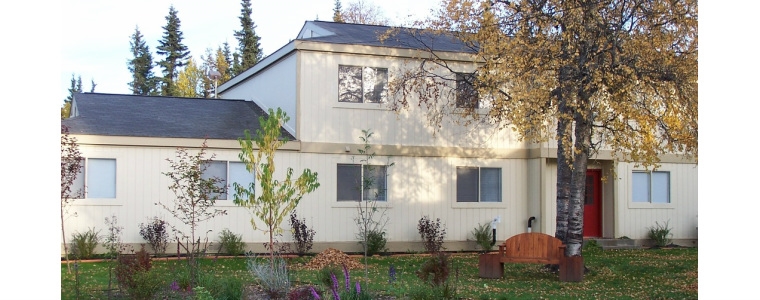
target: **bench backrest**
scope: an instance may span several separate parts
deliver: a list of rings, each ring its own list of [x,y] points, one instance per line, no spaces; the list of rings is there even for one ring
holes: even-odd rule
[[[506,240],[504,244],[500,246],[500,256],[505,259],[515,262],[536,263],[547,263],[558,264],[560,259],[564,254],[565,245],[558,239],[552,236],[542,233],[523,233],[511,237]]]

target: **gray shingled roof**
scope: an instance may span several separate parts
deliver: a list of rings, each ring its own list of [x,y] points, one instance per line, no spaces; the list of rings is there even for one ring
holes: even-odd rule
[[[321,36],[301,39],[307,41],[318,41],[327,43],[346,44],[351,44],[397,48],[418,49],[431,49],[435,51],[460,52],[475,53],[476,49],[467,45],[450,34],[436,34],[432,32],[419,29],[361,24],[327,22],[323,21],[308,21],[315,25],[335,33],[334,35]],[[381,42],[379,36],[392,29],[392,33],[389,38]]]
[[[74,95],[78,116],[60,121],[69,128],[71,134],[119,136],[227,139],[236,139],[243,136],[244,129],[249,129],[253,134],[260,128],[258,118],[267,114],[252,101],[221,99],[206,99],[93,93],[92,93],[79,93]],[[283,135],[291,140],[295,138],[282,128]]]

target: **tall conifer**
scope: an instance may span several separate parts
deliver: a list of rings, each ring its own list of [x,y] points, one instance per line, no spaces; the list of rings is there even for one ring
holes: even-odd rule
[[[137,25],[130,41],[131,51],[133,55],[132,59],[128,60],[128,68],[132,75],[132,81],[127,84],[135,95],[150,95],[156,93],[156,81],[152,70],[153,64],[152,55]]]
[[[172,96],[176,95],[176,90],[175,83],[180,67],[184,66],[187,62],[190,52],[187,47],[182,42],[183,38],[183,34],[180,28],[180,20],[174,7],[170,6],[169,14],[165,18],[167,22],[166,26],[163,26],[164,34],[162,38],[159,42],[157,53],[166,57],[158,63],[163,70],[163,82],[161,90],[161,94],[165,96]]]
[[[235,74],[239,74],[257,63],[262,58],[263,52],[260,46],[260,37],[255,32],[256,26],[251,18],[252,11],[250,0],[241,0],[241,16],[239,17],[241,24],[241,30],[234,33],[235,36],[239,43],[238,52],[239,52],[240,62]]]

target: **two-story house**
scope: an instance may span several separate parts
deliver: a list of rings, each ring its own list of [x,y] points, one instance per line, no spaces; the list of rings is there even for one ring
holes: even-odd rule
[[[359,252],[356,221],[358,200],[374,198],[387,215],[387,247],[394,252],[422,249],[417,224],[421,217],[440,218],[446,227],[447,250],[474,250],[471,233],[476,226],[500,219],[496,226],[499,241],[528,230],[554,234],[556,211],[556,143],[530,143],[519,140],[509,129],[498,129],[484,123],[464,125],[455,116],[443,115],[440,127],[429,125],[426,108],[413,106],[397,113],[389,109],[389,82],[423,53],[420,40],[398,31],[390,38],[380,38],[390,27],[313,21],[308,21],[294,40],[218,88],[221,99],[196,99],[98,94],[76,94],[71,117],[63,122],[79,140],[86,162],[82,185],[89,187],[87,197],[75,201],[73,207],[79,217],[67,219],[68,232],[102,226],[104,218],[115,214],[125,227],[123,239],[126,243],[143,244],[137,225],[156,215],[179,226],[156,202],[169,203],[174,195],[168,190],[168,158],[174,158],[175,147],[199,147],[205,137],[216,160],[212,173],[230,182],[247,182],[252,180],[238,161],[239,145],[236,139],[247,129],[256,130],[259,117],[269,108],[282,108],[290,117],[282,132],[291,140],[277,154],[277,163],[299,171],[305,168],[317,172],[321,187],[303,198],[296,210],[316,232],[314,252],[331,246],[348,252]],[[694,246],[697,238],[697,163],[675,156],[662,157],[661,167],[653,171],[613,159],[611,152],[602,150],[592,159],[587,176],[584,236],[645,240],[648,227],[669,221],[675,242]],[[202,224],[212,242],[224,227],[241,235],[251,250],[260,251],[266,235],[251,229],[248,212],[232,203],[229,192],[216,205],[229,213]],[[464,74],[476,68],[469,49],[451,39],[431,35],[426,45]],[[372,130],[370,167],[362,166],[362,130]],[[364,190],[355,184],[369,173],[376,179],[370,190]],[[456,99],[467,87],[452,87],[452,105],[472,105]],[[292,241],[287,230],[281,240]],[[440,74],[456,79],[459,74]]]

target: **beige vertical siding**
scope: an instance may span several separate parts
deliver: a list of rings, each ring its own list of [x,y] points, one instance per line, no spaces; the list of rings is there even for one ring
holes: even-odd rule
[[[442,220],[446,224],[447,240],[460,241],[471,239],[470,233],[478,223],[487,223],[499,215],[502,221],[497,228],[498,239],[503,239],[525,230],[528,208],[530,168],[527,160],[517,159],[394,157],[375,157],[374,164],[395,163],[388,171],[388,202],[382,205],[387,208],[389,222],[387,228],[389,242],[415,242],[420,240],[416,226],[419,219],[424,215]],[[85,157],[115,158],[117,162],[117,192],[115,200],[89,199],[76,200],[70,210],[79,216],[67,218],[66,224],[67,232],[83,231],[93,226],[102,233],[106,232],[105,218],[116,214],[119,226],[124,227],[122,238],[125,243],[142,243],[138,225],[147,222],[149,217],[158,216],[183,230],[189,230],[155,202],[171,205],[175,195],[168,189],[170,182],[162,172],[169,171],[168,157],[174,159],[176,149],[168,147],[107,146],[81,145],[82,152]],[[297,172],[307,167],[319,173],[320,188],[305,197],[297,208],[298,216],[306,219],[308,225],[317,231],[315,242],[331,243],[342,242],[355,243],[357,229],[353,220],[356,216],[356,206],[352,203],[337,203],[336,198],[337,163],[351,163],[361,158],[349,155],[300,153],[292,151],[279,151],[276,160],[280,177],[287,167],[293,167]],[[456,203],[456,166],[502,167],[502,203]],[[249,213],[244,209],[233,205],[231,200],[218,200],[217,208],[226,210],[227,214],[199,224],[197,231],[201,238],[208,237],[210,241],[215,241],[220,231],[225,228],[242,235],[245,242],[258,244],[267,240],[264,234],[251,228]],[[209,154],[216,154],[215,159],[236,161],[238,151],[233,149],[209,149]],[[282,240],[291,241],[291,235],[286,231]],[[282,227],[290,228],[286,220]]]
[[[634,170],[645,170],[629,163],[617,163],[616,200],[615,215],[617,222],[616,237],[625,236],[635,239],[647,239],[647,228],[654,226],[657,221],[660,225],[668,221],[673,234],[673,239],[697,239],[698,189],[698,168],[696,164],[686,164],[664,163],[657,171],[670,171],[670,188],[671,204],[664,205],[632,203],[632,184],[631,175]]]
[[[390,81],[408,66],[403,59],[383,56],[357,55],[342,53],[300,52],[300,80],[299,85],[300,93],[299,106],[303,113],[300,114],[301,124],[299,139],[306,142],[357,143],[362,129],[371,129],[376,133],[372,142],[385,145],[439,146],[450,147],[478,147],[500,149],[511,149],[526,148],[525,144],[517,140],[508,129],[498,131],[493,125],[464,126],[455,124],[456,119],[444,116],[442,129],[436,133],[430,125],[423,109],[418,108],[413,102],[409,109],[397,114],[388,110],[384,104],[360,103],[338,103],[338,65],[345,65],[388,68]],[[459,68],[463,71],[470,70],[471,66],[453,63],[454,68]]]

